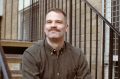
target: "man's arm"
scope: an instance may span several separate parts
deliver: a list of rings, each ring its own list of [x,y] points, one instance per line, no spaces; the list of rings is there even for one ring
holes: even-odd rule
[[[38,69],[36,61],[34,57],[35,56],[30,55],[32,54],[30,53],[26,51],[25,51],[22,58],[22,70],[23,78],[21,79],[40,79],[39,74],[39,67]]]
[[[84,55],[83,56],[82,52],[79,58],[78,65],[79,63],[78,68],[76,78],[77,79],[91,79],[91,75],[88,65],[88,63]]]

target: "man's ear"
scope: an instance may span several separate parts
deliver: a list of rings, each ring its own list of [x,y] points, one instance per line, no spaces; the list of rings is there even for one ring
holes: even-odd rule
[[[66,24],[66,32],[68,32],[69,26],[68,28],[68,24]]]

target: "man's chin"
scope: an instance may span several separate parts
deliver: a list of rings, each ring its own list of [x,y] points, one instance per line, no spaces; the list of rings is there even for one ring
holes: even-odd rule
[[[59,39],[61,37],[48,37],[51,39]]]
[[[51,36],[47,38],[51,39],[60,39],[62,37],[54,36]]]

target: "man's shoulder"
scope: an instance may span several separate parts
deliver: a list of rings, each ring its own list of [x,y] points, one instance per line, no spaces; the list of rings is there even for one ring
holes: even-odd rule
[[[29,52],[30,53],[34,52],[38,52],[42,49],[40,48],[43,48],[43,40],[39,40],[41,41],[34,42],[32,46],[28,47],[25,51]]]
[[[66,42],[66,44],[68,48],[69,50],[70,48],[70,50],[73,54],[80,55],[82,52],[80,48],[78,47],[72,46],[70,43]]]
[[[69,50],[68,50],[70,55],[71,55],[76,65],[77,64],[78,64],[79,59],[81,61],[84,57],[84,55],[80,48],[70,45],[72,44],[67,43],[67,46]]]

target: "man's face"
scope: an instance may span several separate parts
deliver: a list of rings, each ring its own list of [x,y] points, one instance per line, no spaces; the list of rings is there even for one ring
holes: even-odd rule
[[[59,13],[52,11],[48,13],[46,17],[46,21],[45,25],[44,30],[45,33],[48,38],[63,38],[65,33],[66,32],[68,27],[67,26],[66,20],[63,14],[61,13]]]

